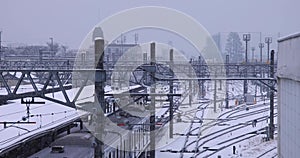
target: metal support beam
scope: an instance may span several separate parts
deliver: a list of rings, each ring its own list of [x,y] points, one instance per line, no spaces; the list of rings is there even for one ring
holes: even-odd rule
[[[45,91],[50,82],[53,75],[52,72],[49,72],[49,75],[42,89],[42,91]]]
[[[251,35],[249,34],[244,34],[243,36],[243,40],[244,40],[246,44],[245,51],[245,65],[248,65],[248,51],[247,53],[248,47],[248,41],[250,41]],[[248,93],[248,85],[247,80],[244,80],[244,95]],[[247,79],[247,69],[245,69],[245,76]]]
[[[81,85],[80,88],[76,94],[72,102],[75,103],[80,95],[85,86],[83,85],[86,85],[89,78],[89,76],[87,73],[86,78]]]
[[[274,139],[274,128],[275,130],[274,121],[274,91],[270,89],[270,122],[269,129],[270,135],[269,133],[270,139]],[[271,53],[270,72],[270,77],[273,78],[274,76],[274,50],[272,50]],[[272,87],[274,88],[273,85]]]
[[[17,83],[17,84],[14,89],[13,93],[16,94],[17,91],[22,82],[25,75],[25,74],[23,71],[22,74],[20,78]]]
[[[192,102],[192,80],[190,80],[188,81],[189,87],[188,89],[190,90],[188,90],[189,92],[188,96],[189,94],[189,106],[191,106]],[[191,67],[189,67],[189,74],[188,74],[190,78],[191,76],[191,70],[192,72]],[[192,64],[191,62],[190,64]]]
[[[181,81],[187,80],[185,81],[192,80],[199,80],[206,81],[223,80],[255,80],[268,81],[268,80],[272,81],[276,81],[276,79],[272,78],[266,78],[250,77],[245,78],[243,77],[234,77],[236,78],[230,77],[229,78],[223,77],[217,77],[201,78],[175,78],[177,79],[169,78],[160,78],[156,77],[157,80],[165,81],[174,80],[172,81],[176,80],[178,81],[183,80]]]
[[[274,91],[277,92],[277,91],[273,85],[272,81],[273,82],[276,82],[275,78],[274,80],[268,80],[272,82],[268,83],[265,83],[265,82],[261,80],[257,80],[260,82],[268,88],[269,88]],[[265,88],[264,86],[263,88]]]
[[[228,86],[228,82],[226,79],[225,84],[226,95],[225,98],[225,107],[226,109],[229,108],[229,101]],[[229,55],[226,55],[226,64],[229,64]],[[225,69],[226,72],[226,76],[228,73],[228,67],[226,67],[226,71]]]
[[[30,74],[30,72],[27,73],[27,78],[29,79],[31,84],[36,92],[37,90],[38,92],[38,89],[32,78]]]
[[[177,94],[165,93],[138,93],[132,92],[128,93],[124,92],[125,93],[107,93],[103,95],[106,96],[114,96],[118,97],[121,96],[119,97],[124,96],[141,96],[145,97],[152,96],[150,97],[154,96],[155,97],[166,96],[170,97],[168,96],[180,96],[178,97],[182,96],[181,94]]]
[[[151,97],[150,114],[150,158],[155,158],[155,97],[153,96]],[[155,43],[151,43],[150,46],[150,53],[151,65],[155,65]],[[155,72],[151,72],[150,75],[152,80],[150,81],[152,82],[150,91],[151,93],[155,93],[155,77],[154,79]]]
[[[68,104],[70,103],[70,100],[66,92],[60,79],[58,75],[58,71],[54,76],[55,76],[58,83],[60,89],[63,94],[63,95],[65,99]],[[74,106],[73,108],[75,108]]]
[[[2,81],[4,85],[4,86],[6,89],[8,94],[11,94],[12,93],[8,84],[7,83],[7,82],[4,78],[2,74],[2,71],[0,74],[0,81]]]
[[[19,122],[5,121],[1,121],[0,124],[3,124],[5,129],[6,127],[7,129],[7,125],[10,124],[16,125],[17,124],[36,124],[36,122],[29,122],[31,121],[27,122],[23,122],[17,121]],[[24,128],[24,130],[27,130],[29,132],[28,130]]]
[[[217,111],[216,107],[217,107],[216,103],[217,103],[216,99],[217,95],[217,80],[215,80],[214,83],[214,110],[215,114]],[[215,77],[217,75],[215,71]]]
[[[0,62],[2,59],[2,31],[0,31]]]
[[[173,138],[173,111],[174,113],[173,109],[174,111],[173,106],[173,96],[169,96],[169,119],[170,117],[169,124],[169,138]],[[170,69],[172,72],[172,67],[174,62],[173,61],[173,49],[171,49],[170,52],[170,63],[169,67],[170,65]],[[169,90],[170,94],[173,94],[173,81],[169,81]],[[173,75],[172,75],[174,78],[174,74],[171,72]]]

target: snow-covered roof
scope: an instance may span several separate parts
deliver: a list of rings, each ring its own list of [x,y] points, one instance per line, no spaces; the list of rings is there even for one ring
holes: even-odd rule
[[[279,41],[278,39],[279,44],[278,45],[278,61],[277,72],[277,76],[281,78],[286,78],[295,80],[300,81],[300,70],[299,72],[300,66],[299,62],[300,54],[299,52],[300,48],[300,32],[299,32],[280,39]]]
[[[300,32],[297,32],[286,36],[284,36],[278,39],[278,42],[280,42],[294,38],[296,38],[300,36]]]

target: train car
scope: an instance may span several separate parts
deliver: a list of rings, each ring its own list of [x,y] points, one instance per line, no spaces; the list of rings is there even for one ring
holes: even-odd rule
[[[89,133],[83,132],[79,132],[81,133],[72,133],[66,136],[60,138],[53,142],[49,147],[42,150],[33,155],[32,155],[28,158],[45,158],[70,157],[75,157],[79,158],[81,157],[90,158],[94,157],[94,150],[92,140],[92,135]]]
[[[254,95],[250,94],[246,94],[245,97],[245,101],[246,105],[251,105],[255,104],[255,99]]]

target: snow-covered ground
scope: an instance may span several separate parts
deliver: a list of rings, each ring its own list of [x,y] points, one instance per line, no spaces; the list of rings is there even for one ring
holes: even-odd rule
[[[240,98],[243,91],[243,83],[240,81],[231,81],[228,87],[230,100],[229,103],[230,109],[225,109],[224,97],[225,93],[224,89],[217,91],[217,108],[215,113],[213,99],[214,95],[213,82],[205,84],[208,89],[205,98],[199,99],[197,93],[193,97],[192,104],[189,106],[189,97],[184,95],[181,105],[174,115],[174,136],[170,139],[169,132],[169,123],[163,128],[162,133],[157,139],[156,148],[156,157],[216,157],[219,155],[222,157],[271,157],[277,154],[277,135],[275,135],[275,140],[269,141],[263,141],[266,136],[265,129],[268,123],[269,108],[268,104],[268,100],[262,100],[259,87],[249,84],[249,93],[252,94],[256,93],[257,96],[255,105],[236,105],[236,98]],[[8,128],[0,127],[0,150],[9,145],[22,140],[33,134],[56,126],[64,122],[77,118],[85,113],[84,112],[51,102],[47,101],[45,105],[30,105],[30,115],[34,115],[28,119],[36,124],[9,124]],[[25,105],[20,104],[20,100],[9,101],[9,104],[0,106],[0,119],[2,122],[7,121],[21,121],[23,116],[27,116]],[[78,102],[93,101],[93,86],[84,89],[82,95],[79,97]],[[156,116],[160,116],[166,113],[165,117],[168,117],[167,109],[164,105],[169,103],[162,102],[157,104]],[[57,99],[64,100],[63,95],[59,92],[52,94],[47,94],[48,97],[53,97]],[[31,91],[33,87],[21,86],[18,92],[24,92]],[[66,91],[71,100],[75,95],[77,90],[74,89]],[[179,94],[188,91],[187,87],[181,86],[176,90]],[[252,126],[252,120],[257,120],[256,128]],[[113,93],[122,93],[126,89],[114,91]],[[236,146],[236,153],[233,155],[233,146]],[[107,87],[105,91],[107,92],[112,90]],[[3,88],[0,93],[5,91]],[[261,94],[265,95],[265,91]]]
[[[67,122],[75,120],[86,114],[86,112],[72,108],[46,100],[39,98],[35,98],[35,101],[44,101],[46,104],[34,104],[30,105],[30,116],[28,120],[27,113],[27,109],[26,105],[22,104],[20,99],[16,100],[12,100],[8,101],[8,104],[2,105],[0,107],[0,122],[25,122],[29,121],[35,123],[27,124],[23,124],[13,123],[7,124],[7,128],[4,128],[4,125],[0,126],[0,151],[5,148],[17,142],[19,142],[33,135],[46,130],[50,129]],[[85,102],[94,102],[94,86],[90,85],[85,87],[82,91],[76,102],[78,104]],[[132,86],[122,89],[116,90],[112,90],[109,86],[105,86],[105,93],[112,93],[117,94],[125,92],[131,89],[137,88],[139,86]],[[50,97],[58,100],[65,101],[64,97],[62,92],[52,93],[46,94],[47,97]],[[17,93],[31,92],[34,91],[31,85],[21,85],[18,90]],[[71,102],[80,88],[74,88],[66,91]],[[6,90],[4,88],[0,90],[0,94],[5,94]],[[37,85],[38,88],[42,88],[42,85]],[[33,98],[26,98],[24,100],[30,100]],[[22,120],[25,116],[26,120]],[[77,105],[78,107],[81,105]]]
[[[30,118],[27,117],[27,109],[26,105],[22,104],[20,100],[13,100],[8,102],[8,104],[2,105],[0,107],[0,118],[1,122],[26,122],[28,121],[36,123],[31,124],[20,124],[16,123],[12,124],[8,124],[6,129],[3,124],[0,128],[0,149],[5,148],[10,145],[23,140],[30,136],[46,130],[57,126],[65,122],[78,119],[82,115],[86,112],[81,111],[62,105],[45,100],[40,99],[35,97],[35,101],[45,101],[45,104],[34,104],[30,105]],[[63,96],[59,93],[47,94],[48,97],[52,97],[63,101]],[[27,86],[20,86],[20,92],[34,91]],[[73,94],[72,90],[68,90],[67,92],[69,95]],[[31,98],[26,98],[23,100],[31,100]],[[24,116],[27,120],[21,120]]]
[[[269,100],[262,101],[259,87],[249,84],[249,93],[254,95],[256,89],[257,94],[256,104],[252,105],[236,105],[234,97],[240,96],[243,92],[243,82],[239,81],[232,81],[228,88],[233,100],[229,101],[229,109],[224,109],[225,103],[217,103],[217,111],[214,113],[213,106],[213,102],[203,103],[208,99],[213,101],[213,82],[209,86],[209,90],[205,97],[207,98],[199,103],[198,97],[194,97],[192,106],[181,106],[178,111],[182,114],[182,122],[176,122],[174,125],[174,138],[170,139],[156,150],[156,157],[215,157],[219,156],[224,157],[271,157],[276,156],[277,150],[277,135],[275,135],[275,139],[270,141],[264,141],[267,136],[266,132],[266,128],[268,124],[269,108]],[[222,91],[218,91],[217,96],[221,96],[225,93]],[[252,127],[253,120],[257,120],[256,126]],[[235,154],[233,154],[233,146],[235,146],[236,150]],[[188,96],[187,98],[183,103],[188,101]],[[275,108],[275,114],[278,112]],[[160,143],[161,139],[157,142]],[[275,119],[275,125],[277,120]]]

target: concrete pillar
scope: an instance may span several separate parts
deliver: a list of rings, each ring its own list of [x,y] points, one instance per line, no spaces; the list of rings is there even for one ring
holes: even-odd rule
[[[100,79],[103,77],[105,81],[105,79],[99,70],[103,70],[104,68],[103,60],[104,56],[104,40],[105,39],[97,37],[99,38],[95,38],[95,66],[96,70],[95,75],[95,91],[94,110],[95,108],[94,114],[96,117],[95,122],[96,120],[95,135],[95,141],[96,145],[94,149],[94,154],[95,158],[103,158],[104,156],[104,146],[103,142],[98,139],[102,139],[105,126],[104,119],[104,114],[103,110],[105,110],[104,91],[104,87],[105,85],[103,80]]]
[[[151,96],[150,114],[150,158],[155,158],[155,96]],[[154,66],[156,61],[155,58],[155,43],[151,43],[150,46],[150,51],[151,65],[153,65]],[[153,77],[152,77],[151,84],[152,82],[151,86],[150,93],[155,93],[155,82]],[[151,76],[155,76],[155,72],[151,72]]]

